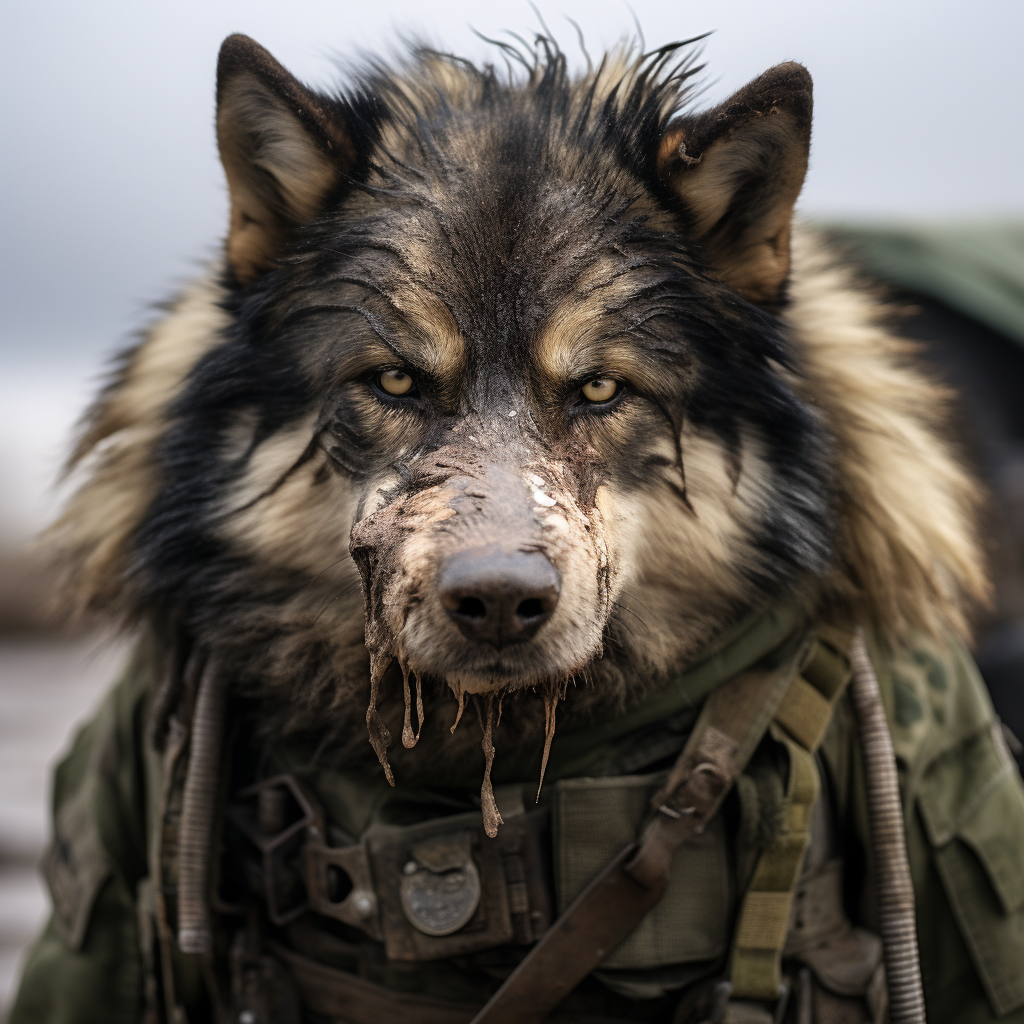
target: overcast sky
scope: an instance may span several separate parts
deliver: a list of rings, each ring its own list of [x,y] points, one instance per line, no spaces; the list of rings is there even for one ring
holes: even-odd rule
[[[216,244],[225,223],[225,198],[212,132],[214,67],[219,43],[232,30],[253,35],[299,76],[316,85],[336,80],[335,57],[394,45],[400,31],[418,31],[439,45],[476,57],[486,50],[468,25],[494,35],[506,27],[528,35],[538,23],[526,0],[501,7],[468,0],[378,0],[360,3],[319,0],[131,0],[127,2],[20,1],[7,5],[2,46],[2,286],[0,371],[23,364],[91,367],[145,318],[146,303],[164,297]],[[815,78],[815,126],[811,168],[801,206],[812,215],[908,217],[1024,213],[1022,117],[1024,14],[1023,0],[928,0],[774,0],[633,0],[649,47],[714,29],[706,46],[708,102],[718,100],[772,64],[791,58],[806,63]],[[563,16],[577,19],[593,52],[634,30],[629,8],[623,0],[541,0],[542,14],[573,55],[575,34]]]
[[[399,32],[419,32],[437,45],[477,58],[487,51],[468,26],[493,36],[508,28],[529,35],[538,23],[526,0],[500,8],[475,0],[379,0],[357,3],[322,0],[9,0],[0,43],[0,539],[26,537],[54,511],[53,480],[73,424],[96,384],[104,359],[148,318],[147,304],[167,296],[217,245],[226,221],[226,200],[213,137],[213,81],[218,44],[231,31],[249,33],[310,84],[337,81],[336,58],[395,45]],[[708,103],[716,102],[774,63],[795,58],[807,65],[815,78],[815,123],[811,167],[801,206],[809,215],[888,218],[1024,216],[1024,133],[1022,129],[1024,0],[716,0],[631,0],[650,47],[714,30],[706,45]],[[537,0],[544,17],[572,55],[576,34],[563,17],[578,20],[594,53],[634,30],[625,0]]]

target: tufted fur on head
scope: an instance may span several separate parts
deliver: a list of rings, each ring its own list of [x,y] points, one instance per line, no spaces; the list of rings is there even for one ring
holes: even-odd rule
[[[810,231],[791,231],[792,211],[806,168],[811,112],[810,76],[797,64],[774,68],[711,112],[687,110],[692,58],[685,46],[638,57],[626,47],[577,78],[551,40],[542,40],[518,76],[422,49],[397,69],[373,64],[344,95],[305,88],[253,41],[232,36],[221,51],[218,134],[232,201],[225,258],[185,290],[128,354],[87,416],[70,462],[79,485],[47,538],[65,575],[64,595],[75,608],[219,649],[239,690],[256,697],[275,730],[327,730],[344,747],[391,664],[442,692],[564,691],[571,680],[589,683],[568,699],[579,714],[629,704],[696,658],[729,626],[768,601],[793,598],[808,611],[866,623],[894,638],[911,628],[965,634],[971,605],[987,592],[974,526],[977,490],[943,435],[949,396],[914,364],[914,351],[887,327],[891,317]],[[467,551],[537,555],[555,568],[557,601],[527,641],[493,647],[474,641],[466,613],[436,597],[450,559]],[[615,393],[599,403],[585,397],[594,382]],[[544,715],[524,701],[523,720],[539,728]]]

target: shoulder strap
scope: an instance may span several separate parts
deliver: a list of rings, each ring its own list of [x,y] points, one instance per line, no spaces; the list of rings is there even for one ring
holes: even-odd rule
[[[819,777],[814,755],[823,739],[835,707],[851,676],[851,667],[846,653],[853,635],[822,629],[800,674],[794,677],[775,713],[770,735],[785,748],[789,763],[788,782],[781,830],[775,840],[762,852],[742,902],[734,934],[730,976],[733,997],[751,999],[776,999],[780,993],[782,952],[787,936],[794,892],[810,838],[810,817],[819,793]]]
[[[718,809],[763,736],[807,653],[807,642],[801,637],[787,645],[771,667],[745,672],[714,690],[706,701],[694,729],[663,790],[654,799],[654,811],[639,840],[625,849],[581,892],[474,1019],[473,1024],[539,1024],[576,985],[591,973],[663,897],[667,886],[673,853],[694,834],[700,833]]]

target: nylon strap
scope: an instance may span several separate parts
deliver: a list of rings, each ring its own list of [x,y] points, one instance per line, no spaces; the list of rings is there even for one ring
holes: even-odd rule
[[[811,813],[819,793],[819,778],[814,755],[826,732],[835,707],[851,675],[849,661],[842,652],[849,647],[850,637],[837,631],[822,632],[802,673],[793,679],[776,712],[769,733],[788,752],[789,772],[782,827],[774,842],[762,852],[741,906],[733,941],[730,978],[735,998],[771,1000],[778,997],[781,984],[781,960],[789,925],[794,892],[810,838]]]
[[[811,811],[818,796],[819,782],[813,754],[787,736],[773,723],[771,730],[773,737],[784,745],[789,757],[789,776],[782,827],[774,842],[762,852],[743,900],[734,934],[730,980],[735,998],[774,1000],[779,994],[781,982],[781,954],[787,936],[793,895],[808,844]]]
[[[540,1024],[572,989],[591,973],[661,899],[667,889],[672,858],[676,850],[694,834],[700,833],[719,807],[765,733],[804,657],[808,646],[799,635],[784,645],[784,653],[771,667],[745,672],[718,687],[706,700],[693,731],[666,784],[653,801],[654,811],[638,842],[626,847],[576,898],[476,1016],[471,1024]]]

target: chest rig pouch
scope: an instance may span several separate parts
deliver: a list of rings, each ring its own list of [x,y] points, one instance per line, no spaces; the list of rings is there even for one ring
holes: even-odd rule
[[[293,775],[280,775],[244,789],[228,809],[228,819],[243,839],[243,872],[247,887],[263,898],[271,923],[282,927],[308,912],[337,920],[383,943],[389,960],[422,961],[446,959],[509,944],[532,945],[553,923],[549,818],[545,809],[519,814],[508,820],[494,840],[484,836],[481,814],[470,812],[406,826],[376,824],[358,842],[327,828],[319,802]]]

